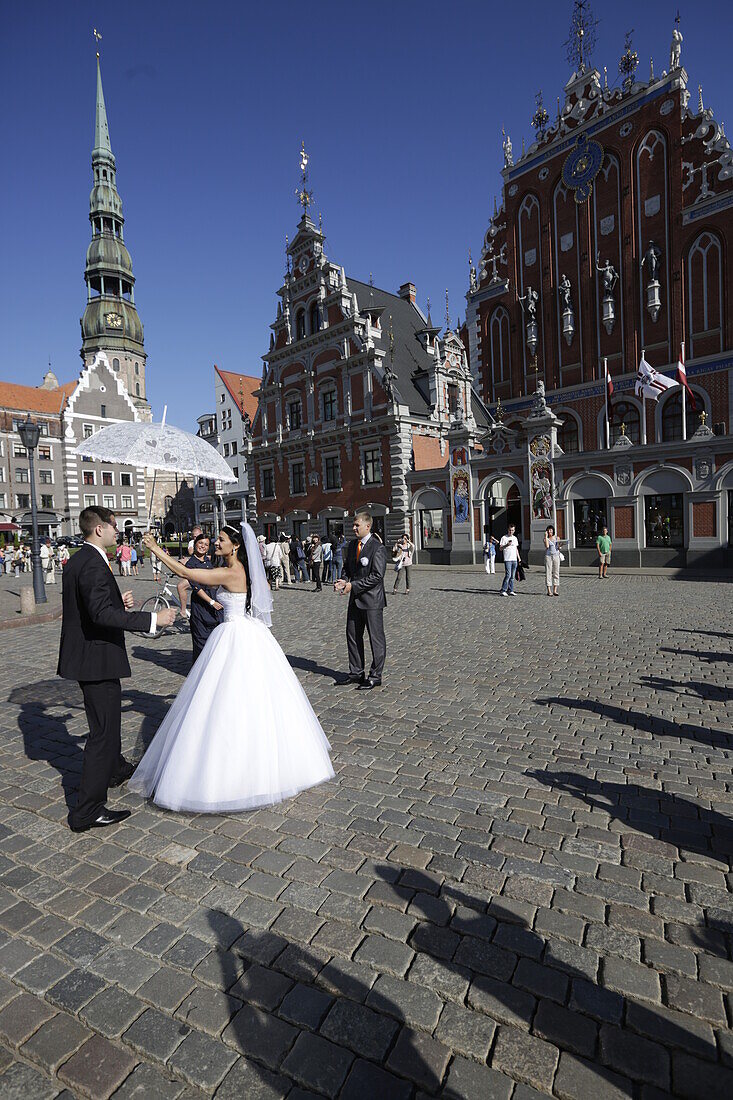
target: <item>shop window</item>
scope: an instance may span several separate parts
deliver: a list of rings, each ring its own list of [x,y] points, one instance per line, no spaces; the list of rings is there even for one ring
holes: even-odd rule
[[[443,524],[443,509],[422,509],[420,515],[421,545],[423,549],[443,549],[444,545]]]
[[[586,500],[574,500],[575,544],[577,548],[594,548],[597,536],[602,533],[603,526],[608,526],[607,503],[606,497]]]
[[[682,547],[684,543],[683,494],[655,494],[645,496],[644,501],[646,537],[646,547]]]

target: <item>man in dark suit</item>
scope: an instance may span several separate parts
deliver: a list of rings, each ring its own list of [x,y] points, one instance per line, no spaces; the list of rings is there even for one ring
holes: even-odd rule
[[[349,593],[346,631],[349,662],[349,674],[344,683],[357,683],[360,690],[369,690],[381,684],[386,651],[386,642],[383,623],[383,610],[386,605],[384,580],[387,564],[386,549],[377,536],[372,534],[372,515],[367,511],[359,511],[355,517],[353,528],[356,538],[349,543],[344,562],[345,579],[337,580],[334,586],[336,591]],[[364,628],[369,634],[372,658],[369,674],[365,678]]]
[[[71,830],[78,832],[114,824],[129,816],[129,811],[111,811],[105,805],[109,786],[119,786],[129,778],[135,769],[121,754],[121,679],[131,675],[124,639],[124,630],[155,633],[157,627],[173,624],[176,611],[165,609],[155,614],[132,611],[133,597],[131,591],[121,595],[107,558],[106,547],[116,545],[117,531],[114,515],[107,508],[95,507],[81,511],[79,523],[86,542],[70,559],[63,571],[63,615],[57,675],[78,681],[82,690],[89,729],[83,757],[81,781],[76,805],[68,817]]]

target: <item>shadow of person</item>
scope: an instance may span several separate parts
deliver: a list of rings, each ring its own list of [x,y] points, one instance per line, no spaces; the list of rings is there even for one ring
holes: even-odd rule
[[[151,646],[134,645],[129,655],[135,659],[156,665],[167,671],[179,674],[185,677],[190,671],[192,663],[192,658],[190,649],[179,648],[166,650]]]
[[[700,652],[696,650],[671,647],[660,647],[659,652],[668,653],[680,656],[690,656],[701,662],[709,663],[733,663],[733,653],[720,651]]]
[[[538,705],[566,707],[570,709],[589,712],[605,718],[621,726],[626,726],[634,730],[641,730],[657,736],[667,736],[680,739],[686,739],[703,744],[723,748],[733,747],[733,734],[705,726],[688,723],[678,723],[642,711],[630,710],[598,701],[569,697],[541,697],[534,700]]]
[[[341,671],[337,670],[321,664],[316,661],[290,654],[286,654],[286,658],[291,666],[291,667],[319,675],[332,677],[337,681],[345,674]]]
[[[598,781],[581,774],[562,772],[551,772],[538,769],[525,772],[526,776],[554,790],[563,791],[581,800],[590,807],[599,809],[621,823],[627,824],[635,833],[642,831],[665,845],[684,851],[695,852],[706,857],[730,864],[733,853],[733,819],[712,810],[702,809],[693,802],[667,791],[646,788],[632,783],[626,784]],[[633,841],[633,832],[628,839]]]
[[[674,632],[686,633],[696,635],[715,637],[725,639],[733,639],[733,633],[707,630],[683,628],[674,628]]]
[[[657,676],[641,676],[640,685],[649,687],[653,690],[669,692],[680,695],[688,693],[696,695],[700,698],[714,702],[726,702],[733,699],[733,689],[723,687],[715,684],[702,681],[679,681]]]

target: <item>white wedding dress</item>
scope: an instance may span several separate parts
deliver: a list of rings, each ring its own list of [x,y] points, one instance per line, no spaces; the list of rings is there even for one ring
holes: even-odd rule
[[[329,756],[330,746],[309,701],[277,641],[265,624],[245,613],[246,596],[218,588],[217,598],[224,608],[224,622],[215,628],[127,786],[131,790],[153,799],[156,804],[174,810],[198,812],[232,812],[273,804],[335,776]]]

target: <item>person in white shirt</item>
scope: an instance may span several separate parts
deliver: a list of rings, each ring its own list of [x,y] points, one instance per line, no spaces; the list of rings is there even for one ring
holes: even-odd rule
[[[507,534],[500,539],[499,547],[502,551],[505,569],[505,575],[500,592],[500,596],[514,595],[514,581],[518,563],[520,559],[519,544],[515,534],[515,525],[509,524]]]
[[[273,539],[266,543],[264,561],[265,569],[271,589],[279,589],[282,576],[280,551],[278,543]]]

